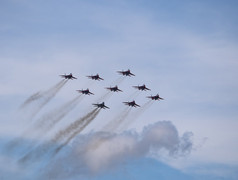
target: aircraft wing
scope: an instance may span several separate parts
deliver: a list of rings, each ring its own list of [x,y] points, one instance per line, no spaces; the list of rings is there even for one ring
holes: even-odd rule
[[[139,107],[141,106],[135,103],[134,106],[135,107]]]
[[[104,108],[110,109],[110,108],[104,105],[105,106],[102,108],[106,109]]]

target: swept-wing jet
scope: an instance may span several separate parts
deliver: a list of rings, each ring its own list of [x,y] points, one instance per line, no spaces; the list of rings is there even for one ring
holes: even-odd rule
[[[106,89],[107,89],[114,92],[118,92],[118,91],[122,92],[122,90],[118,89],[118,86],[114,86],[116,87],[106,87]]]
[[[95,104],[92,104],[98,108],[102,108],[103,109],[108,108],[108,109],[110,108],[106,106],[104,102]]]
[[[105,80],[98,75],[100,74],[95,74],[97,75],[85,76],[93,80],[99,80],[97,81],[103,80]]]
[[[132,86],[135,88],[139,90],[145,91],[148,90],[152,90],[148,88],[144,85],[146,84],[144,84],[140,86],[139,85],[137,86]]]
[[[95,95],[93,93],[88,90],[90,89],[85,89],[87,90],[77,90],[78,92],[86,95],[92,95],[90,94]]]
[[[64,74],[66,75],[60,75],[62,78],[74,80],[72,79],[78,79],[71,74],[73,73],[71,73],[68,75]]]
[[[152,96],[147,96],[147,98],[151,98],[153,100],[165,100],[158,95],[160,94],[158,94],[154,96],[150,95]]]
[[[137,104],[136,104],[134,100],[130,102],[123,102],[124,104],[129,106],[136,107],[141,107]]]
[[[136,76],[132,73],[131,73],[129,69],[126,71],[117,71],[118,73],[123,75],[124,76]]]

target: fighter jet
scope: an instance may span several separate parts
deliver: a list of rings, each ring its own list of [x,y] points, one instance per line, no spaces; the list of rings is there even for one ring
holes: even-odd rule
[[[123,102],[124,104],[129,106],[136,107],[141,107],[137,104],[136,104],[134,100],[130,102]]]
[[[144,84],[141,86],[137,85],[139,86],[132,86],[135,88],[139,90],[145,91],[148,90],[152,90],[148,88],[144,85],[146,84]]]
[[[86,95],[92,95],[90,94],[95,95],[93,93],[88,90],[90,89],[85,89],[87,90],[77,90],[78,92]]]
[[[108,109],[110,108],[106,106],[104,102],[95,104],[92,104],[98,108],[102,108],[103,109],[108,108]]]
[[[78,79],[71,74],[73,73],[71,73],[68,75],[64,74],[66,75],[60,75],[62,78],[74,80],[72,79]]]
[[[150,95],[152,96],[147,96],[147,98],[151,98],[153,100],[165,100],[158,95],[160,94],[158,94],[154,96]]]
[[[122,90],[118,89],[118,86],[114,86],[116,87],[106,87],[106,89],[107,89],[114,92],[118,92],[118,91],[122,92]]]
[[[85,76],[93,80],[99,80],[97,81],[103,80],[105,80],[98,75],[100,74],[95,74],[97,75]]]
[[[118,73],[123,75],[124,76],[135,76],[135,75],[131,73],[129,69],[126,71],[117,71]]]

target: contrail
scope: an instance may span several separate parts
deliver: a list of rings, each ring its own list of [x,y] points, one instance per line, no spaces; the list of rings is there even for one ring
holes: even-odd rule
[[[144,104],[139,108],[138,107],[137,111],[133,112],[132,117],[133,115],[133,120],[131,117],[129,121],[128,121],[122,122],[124,123],[120,125],[122,126],[117,128],[121,131],[125,129],[140,116],[155,102],[152,100],[150,100]]]
[[[88,114],[81,118],[77,120],[66,128],[58,133],[54,139],[49,142],[45,143],[40,145],[23,156],[19,161],[20,163],[24,163],[38,159],[40,156],[41,158],[45,155],[49,155],[50,150],[52,152],[53,150],[53,155],[57,154],[62,148],[66,145],[79,133],[94,119],[100,111],[100,109],[94,109],[94,110],[88,113]],[[58,143],[57,141],[64,139],[65,137],[65,140],[59,145],[56,144]]]
[[[59,108],[45,115],[40,119],[36,122],[35,127],[34,129],[38,129],[40,132],[40,133],[44,132],[45,133],[51,129],[62,119],[70,112],[75,108],[80,101],[81,99],[82,101],[82,95],[79,95],[70,101],[66,103]]]
[[[62,87],[66,84],[68,80],[61,80],[61,81],[48,90],[46,91],[36,93],[31,96],[22,104],[20,108],[24,108],[30,104],[34,102],[36,103],[34,108],[35,109],[31,111],[29,119],[32,119],[37,114],[38,114],[41,109],[57,94]]]
[[[53,141],[56,142],[63,139],[65,137],[67,137],[67,135],[76,129],[82,124],[86,122],[84,121],[88,121],[86,120],[95,113],[98,109],[97,108],[93,110],[87,114],[83,117],[79,119],[78,119],[72,123],[63,130],[59,131],[56,135]]]
[[[35,101],[41,98],[46,94],[56,90],[67,82],[68,81],[62,80],[61,81],[48,90],[46,91],[40,92],[40,91],[36,93],[35,93],[32,95],[26,100],[25,101],[20,107],[21,108],[23,108],[28,105],[34,101]]]
[[[126,98],[128,99],[133,99],[137,97],[141,92],[142,91],[137,90],[135,91],[130,95]]]
[[[109,84],[113,85],[119,85],[124,81],[125,77],[126,76],[121,76],[115,80]]]
[[[32,102],[42,97],[42,93],[40,92],[38,92],[32,95],[26,100],[25,101],[20,107],[21,108],[23,108]]]
[[[129,114],[132,108],[130,107],[126,107],[118,116],[111,121],[106,124],[103,128],[103,130],[108,131],[116,131],[114,130],[118,129],[118,127],[126,118]]]
[[[70,136],[66,137],[65,141],[55,150],[55,154],[56,154],[65,146],[77,135],[85,129],[88,125],[88,124],[92,122],[92,120],[94,120],[99,113],[101,109],[96,109],[94,110],[86,115],[86,116],[80,119],[75,122],[76,126],[73,126],[73,123],[72,126],[68,127],[66,131],[64,132],[66,133],[61,135],[61,136],[64,135],[62,136],[70,135]],[[71,133],[71,135],[69,134]]]
[[[71,111],[73,110],[80,101],[81,99],[80,100],[81,95],[78,96],[62,106],[56,110],[45,115],[36,122],[37,123],[32,127],[23,133],[22,137],[25,137],[30,136],[31,138],[38,139],[39,137],[46,136],[49,131],[50,130],[61,120]],[[8,150],[11,151],[17,147],[23,141],[19,138],[16,139],[8,145]],[[28,150],[35,146],[37,142],[33,141],[34,142],[27,144],[29,145],[24,148]]]
[[[110,91],[108,91],[101,96],[101,97],[96,100],[96,102],[101,102],[107,100],[111,97],[113,93]]]

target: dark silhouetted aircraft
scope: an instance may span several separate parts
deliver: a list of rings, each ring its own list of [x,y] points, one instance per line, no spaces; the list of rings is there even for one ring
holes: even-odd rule
[[[141,86],[137,85],[139,86],[132,86],[135,88],[139,90],[145,91],[148,90],[152,90],[148,88],[145,86],[145,84]]]
[[[78,92],[86,95],[92,95],[90,94],[95,95],[93,93],[88,90],[90,89],[85,89],[87,90],[77,90]]]
[[[118,91],[122,92],[122,90],[118,89],[118,86],[114,86],[116,87],[106,87],[106,89],[107,89],[114,92],[118,92]]]
[[[71,74],[73,73],[71,73],[68,75],[64,74],[66,75],[59,75],[62,77],[66,79],[72,79],[70,80],[76,79],[78,79]]]
[[[95,74],[97,75],[85,76],[93,80],[99,80],[100,81],[101,80],[105,80],[98,75],[100,74]]]
[[[158,94],[154,96],[150,95],[152,96],[147,96],[147,98],[151,98],[153,100],[165,100],[158,95],[160,94]]]
[[[125,104],[129,106],[136,107],[141,107],[137,104],[136,104],[134,100],[130,102],[122,102]]]
[[[135,75],[131,73],[129,69],[126,71],[116,71],[120,74],[121,74],[125,76],[135,76]]]
[[[92,104],[98,108],[104,108],[102,109],[108,108],[108,109],[110,108],[106,106],[104,102],[96,104]]]

